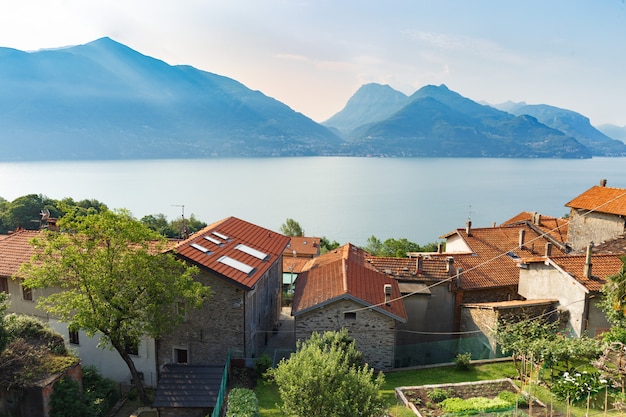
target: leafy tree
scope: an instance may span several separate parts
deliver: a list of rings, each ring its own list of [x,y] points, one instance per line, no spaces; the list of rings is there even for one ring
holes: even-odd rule
[[[45,209],[49,211],[54,218],[61,212],[57,207],[57,201],[48,198],[40,194],[29,194],[17,198],[11,202],[2,204],[3,209],[0,213],[0,224],[2,228],[1,233],[5,233],[20,227],[31,230],[35,230],[40,227],[41,211]]]
[[[189,235],[194,233],[199,230],[207,226],[207,224],[197,219],[194,214],[191,214],[189,219],[183,219],[181,218],[170,221],[170,228],[177,232],[174,236],[168,236],[171,237],[185,237],[185,235]]]
[[[303,230],[299,223],[293,219],[287,218],[285,222],[281,225],[280,229],[281,233],[285,235],[290,237],[303,236]]]
[[[287,360],[283,359],[275,369],[269,371],[278,386],[280,395],[283,402],[283,410],[286,415],[297,415],[303,417],[329,416],[342,417],[360,416],[365,417],[378,417],[384,414],[384,402],[379,392],[385,378],[381,372],[375,377],[372,369],[365,365],[355,365],[355,360],[360,357],[354,342],[346,339],[347,333],[331,334],[334,332],[328,332],[321,336],[315,332],[308,341],[298,342],[297,351]]]
[[[324,237],[320,238],[320,253],[325,253],[333,250],[340,246],[340,243],[334,240],[331,242],[328,238]]]
[[[161,213],[157,214],[147,215],[141,218],[139,221],[152,230],[158,233],[159,235],[171,238],[177,237],[178,234],[176,230],[172,228],[165,215]]]
[[[100,334],[101,344],[115,349],[127,365],[129,369],[141,400],[147,404],[148,398],[131,357],[126,348],[129,343],[137,343],[144,334],[156,338],[170,331],[182,318],[172,313],[175,302],[183,301],[193,307],[199,307],[210,293],[210,289],[193,280],[193,276],[197,269],[177,260],[171,252],[167,252],[167,241],[136,220],[126,210],[114,211],[104,210],[100,213],[92,213],[82,216],[72,212],[65,215],[59,222],[59,227],[65,232],[43,232],[41,237],[33,240],[33,245],[38,248],[31,261],[23,266],[20,271],[24,278],[24,285],[31,288],[57,288],[62,290],[38,299],[38,305],[61,320],[69,323],[71,329],[84,329],[89,336]]]
[[[390,238],[383,242],[375,236],[373,235],[367,239],[367,243],[363,249],[373,255],[384,257],[407,257],[407,252],[433,252],[437,250],[438,243],[429,243],[423,246],[416,243],[412,242],[405,238],[396,239]]]
[[[9,342],[9,337],[10,339],[9,333],[7,329],[5,318],[5,313],[9,306],[10,301],[8,294],[4,292],[0,292],[0,352],[2,352],[5,348]]]
[[[613,335],[608,337],[616,338],[618,334],[625,334],[626,326],[626,256],[623,256],[619,259],[623,262],[619,272],[612,276],[607,277],[607,283],[602,287],[603,298],[598,306],[605,312],[607,319],[612,326]],[[625,344],[626,340],[619,340]]]

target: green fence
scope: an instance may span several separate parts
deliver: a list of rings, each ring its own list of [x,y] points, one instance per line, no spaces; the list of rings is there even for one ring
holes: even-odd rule
[[[493,351],[488,339],[483,335],[475,336],[432,342],[427,342],[412,344],[400,345],[396,346],[395,359],[395,367],[397,368],[439,364],[449,363],[453,362],[457,354],[462,353],[471,353],[471,360],[490,359],[505,357],[501,353]]]
[[[227,356],[226,363],[224,367],[224,371],[221,382],[220,389],[216,402],[216,405],[210,417],[220,417],[222,414],[222,408],[224,404],[224,401],[226,394],[228,383],[228,379],[230,372],[230,351]]]

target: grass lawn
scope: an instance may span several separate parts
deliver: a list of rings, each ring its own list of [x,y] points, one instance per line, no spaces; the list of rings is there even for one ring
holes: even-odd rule
[[[392,417],[412,417],[416,416],[408,409],[398,403],[395,397],[394,388],[402,386],[416,386],[430,384],[439,384],[497,379],[508,377],[514,379],[517,373],[511,361],[474,365],[467,371],[458,371],[452,366],[393,372],[385,373],[385,383],[382,388],[381,392],[388,407],[388,414]],[[281,402],[276,385],[260,381],[254,389],[259,402],[260,417],[285,417],[278,407]],[[544,388],[533,387],[533,395],[549,406],[551,405],[565,414],[566,407],[564,403],[555,401],[549,391]],[[586,410],[583,404],[570,409],[572,417],[582,417],[586,415]],[[590,411],[589,415],[604,415],[601,405]],[[612,417],[623,415],[611,410],[607,415]]]

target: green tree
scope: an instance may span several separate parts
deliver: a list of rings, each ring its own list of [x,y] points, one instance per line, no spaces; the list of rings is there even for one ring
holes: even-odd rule
[[[293,219],[287,218],[285,222],[281,225],[280,229],[281,233],[287,236],[292,237],[299,236],[303,236],[303,230],[299,223]]]
[[[174,254],[167,251],[167,241],[132,217],[127,210],[114,211],[104,210],[100,213],[92,213],[82,216],[69,212],[59,222],[59,226],[64,232],[45,232],[31,243],[38,249],[30,262],[22,266],[20,273],[25,277],[24,285],[31,288],[58,288],[62,291],[40,298],[37,305],[69,324],[71,329],[84,329],[89,336],[100,335],[100,343],[117,351],[129,369],[141,400],[145,403],[149,401],[132,359],[126,349],[129,343],[137,343],[142,336],[158,337],[170,331],[182,318],[172,313],[176,302],[183,301],[193,307],[199,307],[210,293],[210,289],[195,281],[192,277],[198,270],[175,258]]]
[[[408,257],[407,252],[433,252],[437,250],[438,243],[429,243],[423,246],[404,238],[397,239],[393,238],[389,238],[383,242],[375,236],[373,235],[367,239],[367,243],[363,249],[374,256],[389,257]]]
[[[330,416],[339,417],[378,417],[384,414],[384,402],[379,391],[384,382],[384,376],[380,372],[375,378],[373,370],[366,365],[358,366],[353,362],[361,356],[357,352],[354,341],[348,342],[344,334],[335,335],[328,331],[324,336],[314,333],[308,341],[298,342],[297,351],[287,360],[282,360],[277,367],[269,372],[278,386],[283,405],[283,412],[287,415],[296,415],[302,417]]]
[[[57,206],[58,204],[57,200],[50,199],[40,194],[29,194],[17,198],[9,203],[3,203],[0,207],[2,207],[2,211],[0,211],[0,224],[2,227],[1,234],[20,227],[31,230],[39,229],[42,210],[48,210],[53,217],[57,217],[60,212]]]
[[[329,251],[331,251],[339,247],[340,243],[334,240],[331,242],[328,238],[324,237],[320,238],[320,253],[325,253]]]
[[[626,256],[620,257],[622,264],[619,272],[612,276],[607,277],[607,281],[602,290],[603,296],[599,306],[605,313],[608,321],[612,326],[611,331],[613,335],[607,336],[607,338],[620,341],[626,344],[626,340],[619,340],[619,335],[626,336]]]

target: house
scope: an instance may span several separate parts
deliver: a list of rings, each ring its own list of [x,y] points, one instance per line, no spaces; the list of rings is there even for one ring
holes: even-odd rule
[[[379,272],[387,275],[395,280],[398,284],[407,315],[407,321],[397,323],[397,339],[395,367],[404,367],[446,362],[450,361],[457,353],[457,344],[451,335],[454,330],[454,316],[455,296],[451,289],[451,282],[457,270],[451,269],[449,259],[444,255],[438,254],[418,253],[414,258],[366,257],[366,261]]]
[[[283,290],[286,292],[292,292],[294,283],[298,275],[310,259],[320,255],[320,249],[321,239],[316,237],[294,236],[290,238],[290,242],[283,255]]]
[[[224,365],[229,352],[241,358],[255,358],[261,353],[278,320],[281,306],[281,294],[283,263],[283,254],[289,242],[289,237],[234,217],[228,217],[204,228],[176,245],[174,250],[177,257],[198,267],[199,272],[195,279],[212,289],[212,295],[200,309],[189,309],[184,305],[178,305],[179,311],[186,318],[171,333],[160,338],[157,342],[157,364],[161,371],[167,364]]]
[[[356,347],[362,352],[364,360],[373,368],[381,370],[393,369],[395,362],[395,352],[398,324],[406,322],[407,318],[398,283],[392,278],[375,270],[366,260],[368,254],[354,245],[347,244],[341,247],[312,259],[301,274],[297,277],[292,311],[296,336],[296,340],[305,340],[314,332],[336,331],[345,328],[356,343]]]
[[[457,230],[445,236],[446,240],[446,254],[452,258],[457,272],[452,283],[452,289],[455,294],[455,331],[462,329],[462,309],[465,304],[490,303],[523,299],[518,292],[519,274],[518,259],[541,255],[556,256],[564,255],[570,250],[567,246],[529,221],[521,221],[496,227],[482,228],[472,228],[471,221],[467,223],[466,228]]]
[[[83,365],[92,365],[105,377],[124,383],[130,383],[131,376],[127,365],[115,351],[98,347],[99,337],[88,337],[84,331],[70,332],[67,323],[62,322],[37,308],[37,301],[39,297],[49,295],[58,290],[53,288],[31,289],[22,286],[18,273],[21,265],[29,261],[34,252],[33,246],[29,242],[40,233],[39,231],[21,230],[9,235],[0,241],[0,290],[9,294],[10,300],[8,312],[33,316],[49,324],[51,328],[63,336],[67,346],[75,350]],[[144,378],[145,385],[149,387],[155,387],[157,380],[154,340],[143,337],[132,357],[136,368]]]
[[[620,257],[625,254],[593,254],[593,245],[588,245],[586,254],[578,254],[563,256],[549,256],[520,258],[518,262],[520,274],[519,285],[519,294],[529,300],[536,299],[550,298],[558,301],[557,307],[566,319],[566,328],[574,336],[588,335],[592,337],[609,329],[610,325],[607,321],[605,315],[598,307],[601,298],[600,292],[608,277],[614,275],[620,271],[622,264]]]
[[[568,241],[574,251],[583,251],[591,241],[597,244],[622,236],[626,231],[626,189],[606,187],[606,180],[602,180],[599,186],[592,187],[566,204],[570,209],[568,236]]]

